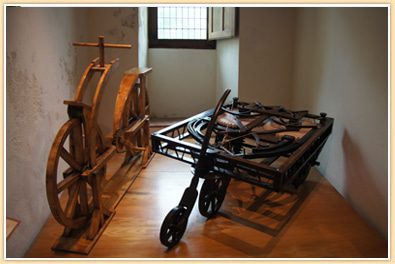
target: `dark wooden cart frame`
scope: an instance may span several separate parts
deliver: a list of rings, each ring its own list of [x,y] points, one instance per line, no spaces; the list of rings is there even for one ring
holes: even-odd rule
[[[320,125],[312,131],[306,141],[294,151],[287,154],[287,160],[279,167],[270,166],[270,163],[275,161],[278,156],[272,159],[267,163],[259,163],[239,155],[232,155],[226,152],[211,147],[208,143],[215,121],[221,112],[226,98],[230,91],[228,90],[219,101],[216,108],[206,111],[152,134],[151,139],[154,152],[190,164],[194,169],[191,186],[186,189],[179,205],[170,212],[163,222],[161,232],[161,243],[169,247],[175,246],[181,238],[185,230],[188,218],[197,197],[197,185],[199,177],[205,179],[199,199],[199,209],[202,215],[210,218],[219,210],[231,177],[248,183],[280,192],[284,191],[284,187],[292,182],[298,185],[304,181],[312,166],[318,165],[317,158],[330,134],[333,126],[333,118],[329,118],[323,113],[319,116],[306,113],[309,118],[316,119]],[[193,121],[203,119],[210,120],[204,138],[204,142],[195,145],[194,137],[188,129],[188,124]],[[203,196],[214,189],[220,193],[217,194],[218,205],[214,206],[209,201],[205,204]],[[281,113],[273,111],[265,114],[283,117]],[[205,183],[210,181],[217,187],[210,187]],[[216,184],[212,179],[221,179]],[[209,206],[213,207],[210,212]]]

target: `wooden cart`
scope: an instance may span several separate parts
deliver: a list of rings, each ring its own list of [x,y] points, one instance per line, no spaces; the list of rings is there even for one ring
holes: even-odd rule
[[[189,216],[197,199],[200,213],[207,218],[214,216],[220,208],[225,197],[231,178],[243,181],[253,185],[281,192],[285,191],[289,186],[295,188],[304,182],[312,166],[318,165],[317,158],[331,132],[334,120],[323,113],[316,115],[311,114],[307,111],[291,111],[279,106],[266,106],[259,103],[244,103],[235,98],[231,104],[223,105],[230,92],[228,89],[223,95],[215,108],[204,112],[152,134],[151,138],[154,152],[191,164],[193,168],[193,175],[190,186],[186,188],[179,204],[168,213],[162,224],[160,232],[160,242],[170,248],[176,245],[180,240],[185,232]],[[199,199],[197,189],[200,178],[204,179],[200,192]]]

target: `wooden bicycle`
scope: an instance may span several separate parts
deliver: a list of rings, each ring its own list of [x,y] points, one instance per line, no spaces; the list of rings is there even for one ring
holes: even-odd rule
[[[136,164],[136,159],[140,158],[142,163],[145,167],[152,153],[149,138],[149,106],[146,88],[146,76],[152,68],[135,68],[124,73],[117,95],[114,112],[114,120],[111,144],[107,144],[103,134],[98,124],[98,111],[109,76],[117,65],[118,59],[105,63],[104,54],[105,48],[131,48],[131,45],[104,43],[104,37],[100,35],[98,43],[72,43],[76,46],[95,47],[99,48],[99,57],[93,60],[87,67],[80,80],[73,100],[63,101],[67,106],[67,111],[69,119],[59,130],[51,147],[47,164],[46,175],[46,189],[48,202],[52,213],[57,222],[64,226],[64,231],[62,235],[52,248],[56,250],[63,250],[87,254],[91,249],[113,216],[115,207],[119,201],[105,204],[102,190],[106,188],[106,196],[110,192],[117,192],[106,185],[106,169],[108,161],[117,152],[125,152],[124,163]],[[88,85],[94,75],[98,75],[98,79],[90,106],[83,101]]]

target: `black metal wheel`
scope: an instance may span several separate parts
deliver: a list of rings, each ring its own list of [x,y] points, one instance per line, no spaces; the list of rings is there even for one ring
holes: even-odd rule
[[[221,206],[225,197],[227,187],[229,184],[230,178],[224,177],[219,177],[212,179],[206,179],[202,185],[199,197],[199,212],[204,216],[208,218],[212,217],[217,213]]]
[[[181,239],[186,229],[187,224],[188,220],[187,208],[182,206],[177,206],[170,211],[165,218],[162,224],[160,232],[160,239],[161,243],[169,248],[171,248],[177,244]]]

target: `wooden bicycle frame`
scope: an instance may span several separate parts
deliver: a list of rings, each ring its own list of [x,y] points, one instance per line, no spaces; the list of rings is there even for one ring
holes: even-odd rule
[[[99,47],[99,57],[91,61],[85,70],[76,89],[74,99],[63,101],[68,107],[67,111],[70,120],[63,125],[56,137],[48,158],[46,182],[47,186],[47,195],[50,208],[56,220],[65,227],[63,234],[55,243],[53,249],[87,254],[91,249],[113,216],[115,205],[111,208],[104,207],[101,200],[100,183],[104,168],[111,157],[123,146],[129,157],[136,152],[143,152],[142,165],[146,166],[152,153],[149,140],[149,106],[145,88],[146,74],[150,72],[151,68],[135,68],[124,73],[117,96],[114,112],[113,140],[111,145],[106,146],[104,137],[98,125],[98,113],[104,92],[109,76],[117,65],[118,58],[106,64],[104,60],[104,48],[131,48],[131,45],[104,43],[104,37],[100,36],[98,43],[85,43],[77,42],[72,44],[76,46]],[[95,72],[100,74],[94,93],[91,105],[84,104],[83,99],[87,88]],[[63,174],[64,179],[57,183],[57,170],[60,157],[70,166]],[[61,208],[58,196],[62,191],[68,191],[68,200],[65,210]],[[90,183],[92,200],[90,204],[87,192],[81,182]],[[67,137],[70,137],[70,149],[69,153],[63,146]],[[135,108],[135,118],[130,122],[131,108]],[[93,205],[92,213],[88,210]]]

